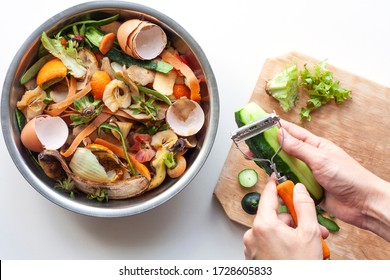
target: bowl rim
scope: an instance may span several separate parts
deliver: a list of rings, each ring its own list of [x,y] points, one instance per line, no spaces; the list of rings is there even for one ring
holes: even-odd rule
[[[72,212],[89,216],[102,217],[118,217],[129,216],[142,213],[152,209],[166,202],[183,190],[194,178],[198,173],[206,161],[215,140],[219,121],[219,98],[216,80],[210,64],[205,54],[200,46],[190,34],[179,24],[171,18],[159,11],[144,5],[132,2],[118,1],[91,1],[72,6],[58,13],[43,23],[36,29],[32,32],[19,49],[12,60],[5,77],[3,87],[1,101],[1,121],[3,136],[8,151],[14,163],[24,178],[43,196],[55,204]],[[12,134],[10,129],[13,125],[12,118],[13,113],[10,109],[10,93],[13,83],[14,77],[17,71],[19,63],[29,48],[31,43],[38,38],[45,31],[61,20],[71,18],[75,13],[82,14],[91,11],[97,11],[105,9],[121,9],[144,13],[157,19],[172,29],[179,36],[184,39],[201,64],[204,73],[209,73],[205,76],[208,87],[209,95],[210,113],[208,128],[205,133],[204,143],[197,157],[192,164],[190,168],[176,184],[176,188],[170,187],[151,199],[132,207],[110,208],[96,207],[79,203],[71,199],[66,199],[57,191],[48,189],[46,185],[29,169],[19,155],[18,148],[14,140],[15,135]]]

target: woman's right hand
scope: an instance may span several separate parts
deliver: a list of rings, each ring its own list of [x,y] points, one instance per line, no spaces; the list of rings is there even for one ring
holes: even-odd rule
[[[333,214],[338,218],[346,222],[365,229],[370,229],[388,240],[390,239],[390,233],[378,233],[376,229],[378,223],[387,223],[387,232],[389,228],[390,215],[389,206],[381,210],[376,208],[384,202],[388,203],[390,188],[390,184],[375,175],[366,169],[350,156],[342,149],[329,140],[316,136],[305,129],[292,123],[286,121],[282,121],[282,127],[284,128],[279,130],[279,140],[281,143],[282,137],[282,129],[284,134],[283,150],[306,163],[312,170],[313,174],[317,180],[325,189],[325,197],[321,204],[323,208]]]

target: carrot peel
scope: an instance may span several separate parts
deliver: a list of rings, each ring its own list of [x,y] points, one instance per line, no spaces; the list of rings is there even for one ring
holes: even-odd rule
[[[202,101],[201,100],[200,89],[199,81],[189,66],[184,63],[177,57],[173,54],[166,50],[164,50],[161,54],[162,59],[167,62],[171,64],[174,68],[180,71],[185,77],[188,81],[190,90],[191,91],[190,96],[191,100],[198,102]]]
[[[102,113],[96,117],[86,128],[79,133],[73,141],[70,146],[65,152],[61,152],[61,153],[64,157],[68,157],[72,155],[84,138],[88,136],[93,132],[112,115],[106,113]]]

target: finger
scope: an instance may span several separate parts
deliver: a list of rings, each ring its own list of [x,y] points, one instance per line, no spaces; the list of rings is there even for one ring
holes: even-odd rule
[[[266,214],[266,215],[270,212],[277,213],[278,205],[278,197],[276,187],[276,178],[275,174],[272,174],[268,180],[268,181],[261,195],[261,197],[258,208],[261,212]]]
[[[283,120],[281,120],[281,126],[287,133],[295,138],[315,147],[318,147],[322,144],[320,143],[324,140],[322,138],[317,136],[304,128],[293,123]]]
[[[319,225],[319,226],[321,233],[322,238],[324,239],[328,238],[329,234],[329,230],[325,227],[321,225]]]
[[[278,203],[278,197],[276,187],[276,178],[275,174],[272,174],[269,178],[267,184],[266,184],[264,189],[261,194],[261,198],[259,203],[258,208],[257,214],[254,221],[255,223],[260,222],[261,219],[268,218],[277,219]]]
[[[284,129],[280,129],[278,136],[280,142],[283,146],[283,150],[289,154],[305,162],[310,165],[321,158],[322,151],[314,146],[292,136],[288,131]]]
[[[304,185],[298,182],[294,188],[293,196],[293,200],[294,206],[296,213],[298,222],[298,226],[304,230],[310,230],[314,227],[318,227],[318,223],[317,218],[314,201],[310,196]]]

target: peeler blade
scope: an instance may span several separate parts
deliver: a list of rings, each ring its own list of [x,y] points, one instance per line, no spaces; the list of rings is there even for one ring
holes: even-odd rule
[[[239,141],[244,141],[263,132],[268,129],[278,124],[279,124],[280,118],[275,113],[271,113],[263,118],[251,123],[241,127],[231,134],[231,139],[236,143],[241,142]]]

